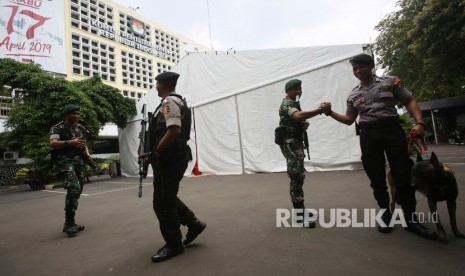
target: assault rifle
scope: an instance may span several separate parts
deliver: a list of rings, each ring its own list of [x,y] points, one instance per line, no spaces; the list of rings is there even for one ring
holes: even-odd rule
[[[308,159],[311,160],[309,150],[309,146],[308,135],[306,131],[307,130],[304,130],[303,135],[304,145],[306,149],[307,153]]]
[[[148,135],[147,134],[147,124],[148,120],[147,115],[146,104],[143,104],[142,111],[141,110],[142,114],[143,117],[141,121],[141,130],[139,134],[140,143],[139,148],[139,155],[138,159],[139,167],[139,190],[138,197],[141,198],[142,196],[142,186],[143,178],[147,177],[148,164],[149,160],[145,157],[148,155],[146,151],[146,143],[148,139],[146,139]]]

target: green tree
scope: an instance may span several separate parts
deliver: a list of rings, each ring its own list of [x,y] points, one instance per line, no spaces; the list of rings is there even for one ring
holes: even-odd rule
[[[415,42],[411,47],[416,55],[422,57],[425,70],[428,74],[428,79],[426,85],[430,87],[431,97],[435,97],[435,91],[441,97],[463,95],[465,91],[465,57],[464,53],[465,45],[465,1],[461,0],[451,0],[447,1],[439,0],[428,0],[425,4],[420,12],[414,19],[414,27],[408,34]]]
[[[94,105],[100,107],[95,110],[97,114],[97,119],[99,122],[104,124],[110,122],[115,123],[118,127],[123,128],[126,126],[128,117],[136,115],[136,113],[134,100],[123,97],[119,90],[103,83],[99,75],[82,81],[73,82],[74,86],[85,93],[87,97],[91,100]]]
[[[12,109],[5,125],[10,130],[2,136],[3,146],[12,149],[22,149],[26,157],[32,159],[39,170],[43,179],[49,177],[51,173],[50,151],[49,144],[49,133],[51,126],[63,120],[62,109],[69,104],[78,104],[81,108],[81,122],[90,132],[93,137],[97,137],[100,127],[109,122],[114,122],[119,128],[124,128],[128,118],[136,114],[135,104],[133,100],[122,97],[117,89],[104,84],[98,77],[79,82],[70,82],[62,78],[56,78],[42,71],[38,65],[21,63],[10,59],[0,59],[0,87],[8,86],[15,90],[16,97],[13,101]],[[97,96],[101,91],[104,96]]]
[[[464,45],[465,27],[465,16],[464,9],[465,1],[455,0],[446,1],[436,0],[401,0],[397,3],[400,9],[386,16],[376,27],[380,34],[374,43],[374,50],[378,57],[377,61],[381,68],[385,68],[389,74],[400,76],[419,100],[427,100],[465,94],[465,68],[463,64],[464,58],[462,54]]]

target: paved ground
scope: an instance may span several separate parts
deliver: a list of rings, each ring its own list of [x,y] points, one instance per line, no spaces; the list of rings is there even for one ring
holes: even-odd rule
[[[391,234],[385,235],[377,232],[375,228],[323,228],[309,229],[276,227],[276,208],[290,208],[286,173],[232,176],[206,176],[183,179],[180,196],[208,225],[206,230],[184,254],[166,262],[155,264],[150,261],[150,257],[163,243],[151,205],[152,187],[146,179],[143,198],[137,198],[137,178],[100,179],[89,184],[84,188],[77,217],[79,223],[85,224],[86,228],[78,237],[69,238],[62,232],[64,195],[63,190],[45,191],[25,191],[0,194],[0,275],[247,275],[398,275],[463,275],[463,262],[465,258],[465,240],[452,237],[444,204],[440,205],[440,213],[450,239],[449,245],[422,239],[398,226]],[[339,171],[335,172],[320,172],[307,174],[305,189],[308,208],[324,208],[328,213],[331,208],[356,208],[360,213],[363,208],[373,208],[375,204],[364,171]],[[460,229],[465,232],[465,148],[458,146],[442,146],[434,148],[443,162],[449,163],[455,171],[462,193],[459,197],[457,215]],[[422,195],[417,195],[419,211],[427,212],[426,201]]]

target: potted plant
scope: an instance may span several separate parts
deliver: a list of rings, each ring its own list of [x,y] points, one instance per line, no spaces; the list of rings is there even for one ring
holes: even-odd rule
[[[16,173],[15,178],[14,176],[15,184],[18,185],[24,184],[25,180],[29,177],[28,176],[30,169],[26,167],[21,167]]]
[[[110,162],[107,161],[103,162],[100,166],[100,170],[101,174],[107,174],[109,171],[110,166]]]

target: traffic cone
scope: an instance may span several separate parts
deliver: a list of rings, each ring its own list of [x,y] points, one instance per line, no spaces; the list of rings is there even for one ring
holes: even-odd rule
[[[196,159],[196,162],[192,171],[192,174],[196,176],[198,176],[202,174],[203,173],[199,170],[198,166],[198,162]]]

